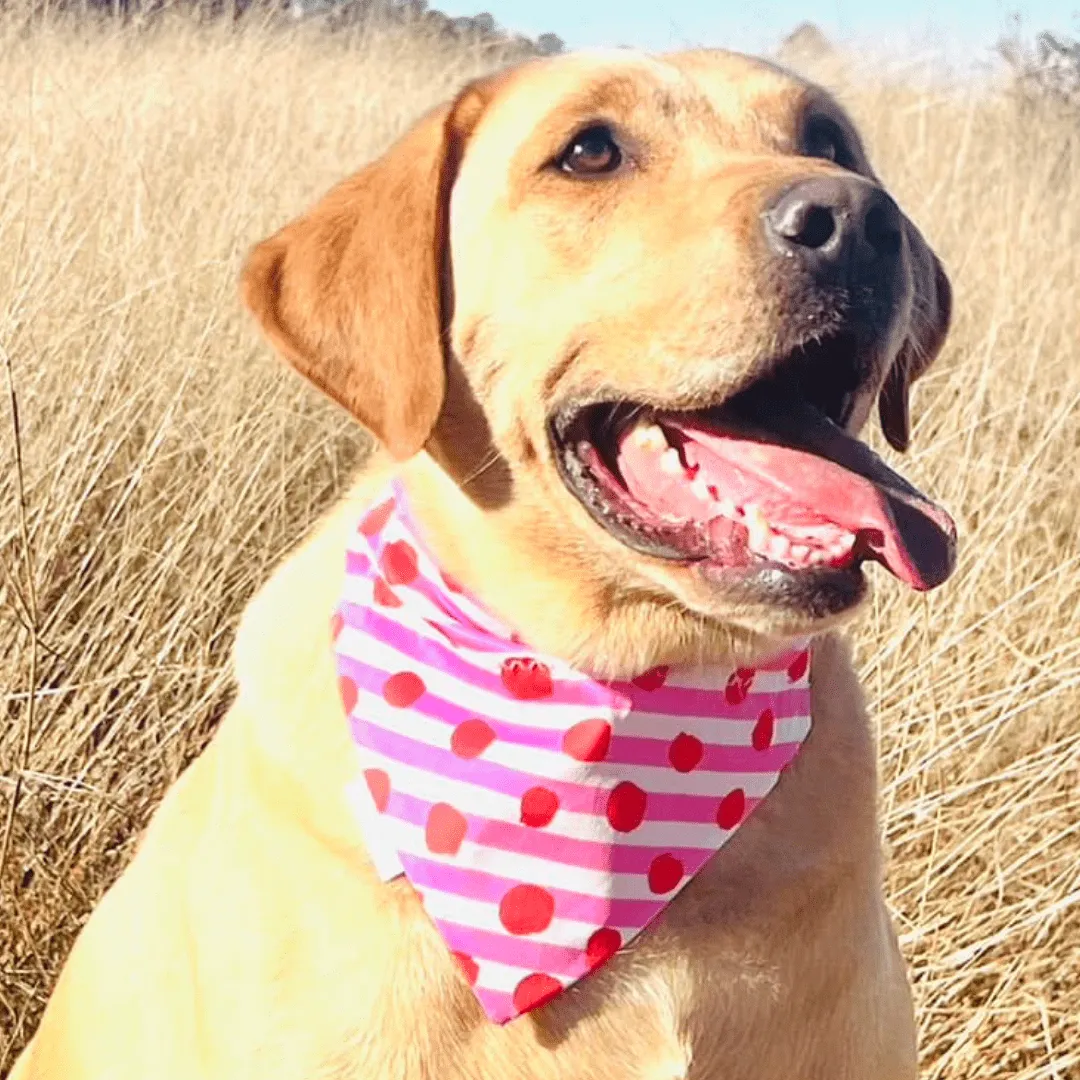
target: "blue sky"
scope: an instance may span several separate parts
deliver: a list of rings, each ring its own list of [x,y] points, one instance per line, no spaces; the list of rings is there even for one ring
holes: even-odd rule
[[[835,40],[860,41],[886,40],[896,46],[941,47],[951,55],[965,55],[972,59],[993,43],[1017,12],[1027,30],[1051,29],[1080,34],[1080,0],[892,0],[696,0],[446,0],[432,0],[432,5],[455,15],[488,10],[504,27],[524,33],[556,32],[572,47],[627,45],[656,49],[705,44],[754,51],[769,50],[789,30],[803,20],[813,21]]]

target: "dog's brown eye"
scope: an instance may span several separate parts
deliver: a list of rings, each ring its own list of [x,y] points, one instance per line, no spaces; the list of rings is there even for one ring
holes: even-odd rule
[[[588,176],[610,173],[619,168],[623,160],[623,155],[609,127],[597,125],[582,132],[574,137],[556,161],[557,166],[563,171],[570,174]]]
[[[831,161],[845,169],[855,169],[857,165],[855,155],[841,127],[831,119],[820,115],[809,119],[805,125],[801,142],[801,152],[806,156]]]

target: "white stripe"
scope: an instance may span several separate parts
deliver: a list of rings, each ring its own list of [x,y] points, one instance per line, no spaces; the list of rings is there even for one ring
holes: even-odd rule
[[[474,714],[487,716],[510,722],[522,722],[522,717],[527,715],[529,725],[561,730],[572,726],[577,720],[605,716],[613,710],[601,703],[593,705],[557,702],[549,700],[521,701],[510,698],[500,691],[490,691],[447,673],[395,648],[389,643],[346,625],[337,639],[337,653],[389,674],[407,670],[419,675],[430,692]],[[445,638],[432,632],[420,635],[452,651]],[[499,672],[487,669],[492,677],[499,679]],[[420,631],[409,623],[405,623],[406,629]]]
[[[520,823],[520,802],[514,797],[404,764],[364,747],[359,750],[364,767],[384,768],[391,776],[393,788],[428,802],[446,802],[464,812],[513,824]],[[602,813],[594,815],[559,809],[550,824],[537,831],[569,839],[638,847],[689,847],[708,849],[715,847],[718,835],[723,833],[716,824],[672,821],[644,821],[634,832],[624,833],[613,831]],[[759,779],[754,792],[744,789],[749,799],[764,798],[776,783],[778,774],[773,773]],[[734,784],[716,796],[717,802],[729,791],[740,784]]]
[[[497,877],[575,892],[598,899],[643,900],[654,901],[668,899],[674,894],[656,895],[649,887],[646,874],[615,873],[579,867],[539,857],[496,849],[467,840],[463,842],[456,856],[433,855],[428,849],[422,827],[384,815],[377,825],[400,852],[459,869],[479,870]],[[714,845],[718,851],[732,834],[717,828],[713,830]]]
[[[687,689],[723,692],[726,688],[733,669],[719,666],[707,666],[690,668],[673,668],[665,685],[674,689]],[[808,685],[808,678],[805,674],[800,680],[793,682],[785,670],[775,671],[755,669],[750,694],[774,693],[796,689],[805,689]]]
[[[674,716],[666,714],[645,712],[634,709],[615,721],[616,734],[629,737],[648,738],[669,741],[684,732],[695,736],[708,746],[749,747],[758,718],[746,720],[732,719],[722,716]],[[773,744],[803,741],[809,729],[809,715],[774,716]]]
[[[613,762],[581,763],[560,752],[516,745],[497,739],[484,750],[480,760],[536,778],[563,781],[601,789],[613,787],[619,782],[629,779],[648,793],[721,797],[734,788],[741,787],[749,798],[763,797],[772,787],[779,773],[773,769],[751,772],[695,770],[681,774],[669,766],[632,765]],[[354,713],[360,723],[367,723],[449,753],[453,725],[427,717],[411,709],[397,710],[390,707],[378,696],[361,689]],[[795,733],[794,742],[801,741],[809,727],[809,719],[793,719],[790,723]],[[470,785],[466,794],[471,801],[474,792],[488,790]],[[510,820],[517,820],[517,810],[513,808]],[[423,775],[434,780],[435,774],[424,771]],[[468,769],[467,761],[461,761],[462,772]]]
[[[422,890],[425,910],[434,918],[442,919],[473,929],[495,933],[505,938],[509,936],[499,917],[498,905],[442,892],[428,888]],[[582,949],[598,925],[593,922],[585,922],[555,917],[542,932],[522,936],[522,940],[540,944]],[[624,937],[634,932],[633,928],[618,928]]]
[[[478,966],[477,988],[509,994],[513,994],[521,980],[534,972],[534,968],[510,966],[493,960],[477,957],[472,957]],[[574,980],[569,976],[546,972],[566,987]]]
[[[404,874],[404,870],[397,852],[387,832],[382,827],[381,816],[375,807],[370,793],[362,776],[346,785],[345,793],[346,799],[356,816],[368,855],[381,881],[389,881]]]

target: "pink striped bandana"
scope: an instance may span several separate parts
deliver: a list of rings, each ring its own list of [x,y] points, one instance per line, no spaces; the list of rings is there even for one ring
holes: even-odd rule
[[[437,569],[409,521],[402,489],[395,487],[366,514],[349,540],[345,589],[333,622],[339,686],[359,758],[358,778],[348,793],[382,880],[407,875],[490,1019],[500,1024],[537,1007],[601,965],[643,930],[715,853],[770,791],[811,729],[808,644],[756,668],[652,669],[629,681],[602,682],[523,644]]]

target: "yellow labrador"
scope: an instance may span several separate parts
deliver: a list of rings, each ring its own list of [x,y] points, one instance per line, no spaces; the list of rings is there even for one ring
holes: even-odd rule
[[[955,538],[949,520],[854,440],[876,404],[893,447],[908,443],[907,388],[935,357],[949,325],[949,284],[936,258],[875,178],[851,121],[825,93],[768,64],[725,52],[697,51],[656,58],[628,52],[547,58],[472,85],[250,255],[242,295],[276,349],[377,436],[383,452],[313,536],[279,568],[246,612],[235,649],[238,698],[209,747],[164,798],[132,863],[91,916],[62,973],[36,1036],[14,1072],[18,1080],[312,1080],[316,1078],[590,1080],[906,1080],[917,1073],[913,1013],[905,972],[882,896],[872,741],[846,649],[833,630],[864,598],[864,563],[876,560],[914,588],[935,587],[951,572]],[[347,535],[391,473],[404,485],[424,540],[442,568],[531,645],[601,677],[629,677],[655,664],[749,664],[800,636],[813,637],[812,730],[798,758],[744,826],[628,948],[555,1000],[505,1025],[489,1022],[409,884],[376,874],[345,792],[357,774],[326,627],[342,586]],[[658,434],[702,506],[661,499],[660,473],[623,468],[629,448],[653,445]],[[752,447],[759,486],[786,493],[788,511],[732,506],[723,488],[747,463],[731,448]],[[680,452],[695,438],[729,450],[711,465],[715,485],[695,488]],[[798,527],[792,505],[817,513],[824,535]]]

